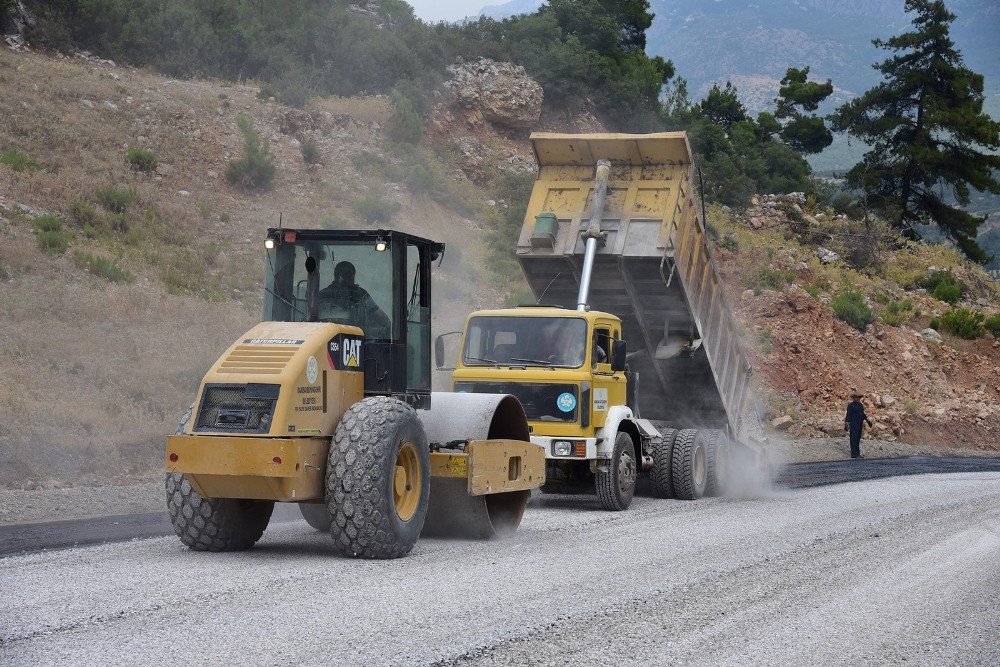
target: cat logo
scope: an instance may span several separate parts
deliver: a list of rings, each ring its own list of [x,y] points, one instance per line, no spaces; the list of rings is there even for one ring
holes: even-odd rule
[[[360,366],[361,344],[361,340],[359,339],[344,341],[347,343],[344,347],[343,352],[343,362],[345,367],[350,368],[356,368]]]
[[[350,334],[338,334],[327,345],[329,365],[335,370],[361,371],[363,363],[362,352],[363,337]]]

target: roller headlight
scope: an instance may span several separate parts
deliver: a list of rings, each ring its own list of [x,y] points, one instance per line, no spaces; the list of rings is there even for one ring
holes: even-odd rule
[[[552,444],[554,456],[571,456],[573,453],[573,442],[566,440],[555,440]]]

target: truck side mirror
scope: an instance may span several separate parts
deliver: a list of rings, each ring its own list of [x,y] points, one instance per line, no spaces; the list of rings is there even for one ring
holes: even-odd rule
[[[613,343],[611,359],[611,367],[613,372],[619,372],[624,371],[626,367],[627,347],[625,340],[615,340]]]
[[[442,336],[440,335],[435,338],[435,363],[437,368],[440,369],[444,366],[444,342]]]
[[[437,370],[454,370],[454,368],[445,368],[445,350],[444,337],[455,335],[459,335],[463,332],[454,331],[438,335],[435,339],[434,346],[435,363]]]

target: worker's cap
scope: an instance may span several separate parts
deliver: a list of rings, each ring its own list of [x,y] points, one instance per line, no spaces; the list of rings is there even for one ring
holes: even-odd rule
[[[855,390],[851,393],[851,397],[859,399],[863,397],[863,394],[856,390]]]

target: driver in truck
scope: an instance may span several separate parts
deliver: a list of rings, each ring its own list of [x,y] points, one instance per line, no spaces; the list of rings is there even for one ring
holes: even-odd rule
[[[334,319],[344,318],[351,323],[365,330],[375,327],[387,330],[391,327],[391,321],[387,314],[381,309],[367,291],[355,283],[356,269],[350,261],[341,261],[334,267],[334,280],[325,288],[319,291],[320,303],[325,306],[341,313],[339,317],[335,314]]]

